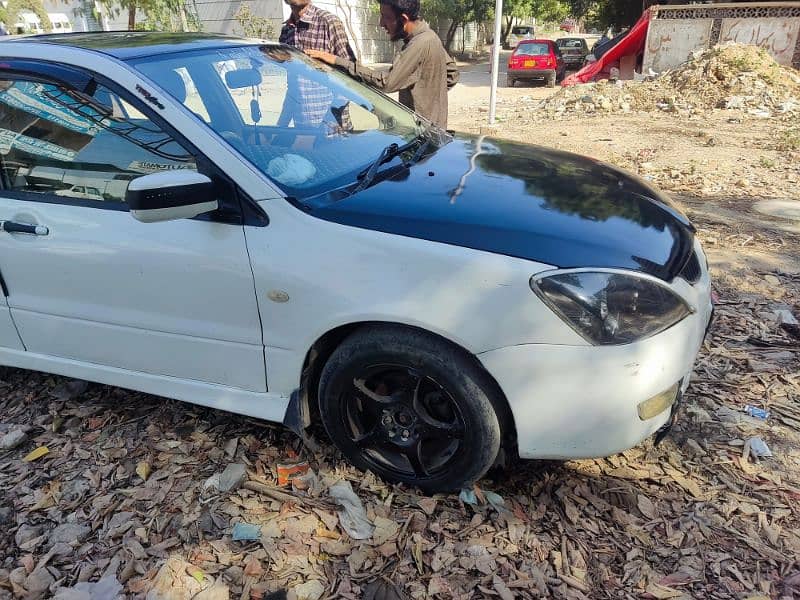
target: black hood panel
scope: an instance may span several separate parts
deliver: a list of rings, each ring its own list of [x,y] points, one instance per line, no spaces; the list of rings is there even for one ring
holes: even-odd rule
[[[361,192],[336,200],[317,197],[304,204],[312,215],[341,224],[472,248],[546,263],[563,268],[579,267],[624,268],[646,273],[670,281],[684,265],[693,250],[693,227],[662,195],[635,176],[589,158],[545,148],[501,140],[460,135],[420,163]]]

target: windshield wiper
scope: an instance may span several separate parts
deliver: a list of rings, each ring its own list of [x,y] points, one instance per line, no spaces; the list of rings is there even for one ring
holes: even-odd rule
[[[409,161],[404,162],[404,166],[416,163],[431,144],[431,140],[427,136],[428,130],[425,130],[409,143],[399,146],[396,142],[385,147],[380,154],[370,166],[358,176],[361,182],[349,193],[353,194],[357,193],[368,187],[375,177],[380,166],[402,153],[407,151],[416,144],[419,144],[412,157]]]
[[[380,166],[401,152],[401,149],[397,143],[392,143],[384,148],[378,157],[360,176],[361,181],[352,192],[354,194],[366,188],[374,178]]]
[[[428,148],[431,144],[430,139],[425,138],[419,145],[415,151],[413,155],[406,163],[406,165],[411,165],[417,163]]]

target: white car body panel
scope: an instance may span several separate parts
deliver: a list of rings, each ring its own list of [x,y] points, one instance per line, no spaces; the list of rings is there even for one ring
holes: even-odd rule
[[[552,267],[534,262],[461,247],[330,223],[307,215],[281,200],[262,204],[271,218],[267,228],[245,228],[255,277],[265,335],[269,389],[286,395],[297,388],[303,363],[310,346],[325,333],[342,325],[370,321],[385,321],[411,325],[437,333],[473,353],[516,344],[544,342],[586,345],[584,340],[559,320],[530,290],[529,279],[535,273]],[[275,289],[289,294],[289,302],[279,303],[268,300],[268,294]]]
[[[277,394],[249,391],[195,381],[120,369],[5,348],[0,348],[0,365],[40,371],[126,388],[209,407],[272,421],[281,421],[286,411],[288,399]]]
[[[220,384],[255,391],[266,391],[259,317],[242,227],[196,220],[182,220],[156,224],[138,223],[128,212],[5,198],[0,194],[0,212],[7,220],[42,225],[49,228],[49,235],[7,234],[0,236],[3,276],[11,293],[8,301],[23,341],[28,351],[118,368]]]
[[[5,296],[0,293],[0,349],[4,348],[8,348],[20,350],[25,350],[23,346],[15,326],[12,320]],[[0,272],[1,277],[3,272]]]
[[[664,391],[682,379],[684,391],[689,382],[695,359],[703,340],[712,309],[708,271],[704,270],[701,278],[693,287],[680,278],[670,284],[673,290],[687,300],[694,312],[674,326],[650,338],[628,345],[597,347],[558,346],[549,344],[526,344],[507,347],[477,355],[487,370],[493,374],[508,398],[517,428],[519,455],[524,458],[570,459],[606,456],[634,447],[665,424],[670,416],[669,409],[646,421],[639,420],[636,407],[639,403]],[[705,259],[698,242],[695,249],[704,265]]]

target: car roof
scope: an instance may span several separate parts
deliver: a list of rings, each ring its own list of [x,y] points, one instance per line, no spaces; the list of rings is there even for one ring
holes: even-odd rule
[[[585,41],[585,39],[580,37],[562,37],[555,40],[556,42],[563,41]]]
[[[74,47],[104,53],[122,60],[144,57],[159,54],[190,50],[222,48],[252,44],[257,42],[248,39],[229,35],[205,33],[182,33],[127,31],[116,31],[112,32],[94,32],[47,34],[20,37],[13,40],[3,40],[3,43],[39,43]]]
[[[553,41],[548,39],[524,39],[519,42],[519,44],[530,43],[553,43]]]

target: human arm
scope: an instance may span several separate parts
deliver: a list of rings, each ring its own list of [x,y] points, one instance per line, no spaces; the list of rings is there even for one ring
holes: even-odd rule
[[[389,71],[379,71],[368,68],[354,61],[339,57],[327,52],[310,49],[306,49],[305,53],[313,58],[320,60],[328,64],[337,66],[345,70],[352,76],[385,92],[389,93],[411,86],[418,81],[418,63],[400,60],[403,56],[402,52]]]
[[[333,17],[329,23],[329,32],[332,54],[352,61],[356,58],[347,36],[345,29],[341,20]]]
[[[448,54],[448,59],[446,65],[446,71],[447,77],[446,81],[448,90],[452,89],[458,82],[460,78],[460,74],[456,64],[453,58]]]

